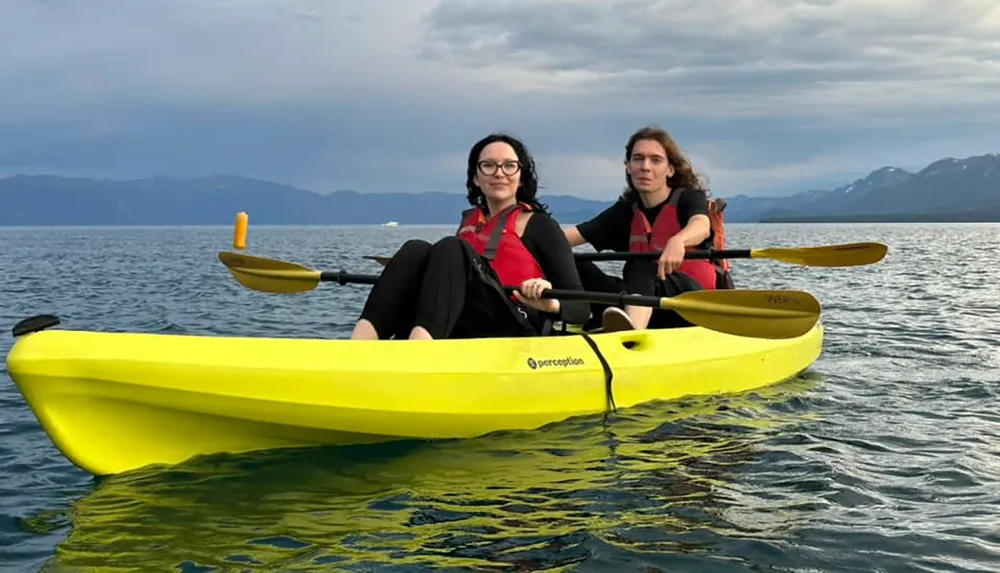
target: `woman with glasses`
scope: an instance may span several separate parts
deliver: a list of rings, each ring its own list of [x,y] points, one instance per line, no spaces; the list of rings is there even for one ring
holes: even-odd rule
[[[467,196],[472,208],[464,211],[457,233],[433,244],[420,240],[407,240],[392,258],[371,290],[351,339],[377,339],[400,338],[423,339],[531,336],[543,334],[549,318],[580,325],[589,318],[590,305],[585,301],[566,301],[539,298],[542,291],[549,288],[583,290],[571,248],[560,226],[536,198],[538,183],[533,159],[521,141],[506,134],[492,134],[477,142],[469,152],[467,168]],[[502,288],[506,286],[518,287],[511,296]]]

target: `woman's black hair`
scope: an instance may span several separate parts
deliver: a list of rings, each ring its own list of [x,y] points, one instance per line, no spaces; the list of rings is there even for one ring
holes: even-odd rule
[[[485,212],[487,208],[486,198],[482,191],[474,182],[480,154],[487,145],[496,142],[503,142],[509,144],[514,150],[520,164],[520,184],[516,192],[516,201],[527,204],[535,211],[550,215],[547,205],[537,201],[538,181],[534,160],[524,144],[516,138],[510,135],[502,133],[492,133],[475,143],[470,150],[468,157],[467,170],[467,198],[470,204],[479,207]]]

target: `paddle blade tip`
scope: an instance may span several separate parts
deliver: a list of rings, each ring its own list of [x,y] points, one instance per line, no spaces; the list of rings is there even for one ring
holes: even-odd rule
[[[872,242],[867,244],[870,252],[870,259],[871,263],[879,262],[887,256],[888,246],[882,243]]]
[[[806,334],[816,325],[820,318],[821,306],[818,300],[808,292],[801,291],[736,289],[690,291],[676,297],[664,299],[663,308],[673,309],[690,322],[714,330],[740,336],[769,339],[782,339],[797,338]]]
[[[751,258],[758,259],[769,259],[792,264],[815,267],[839,267],[860,266],[872,264],[879,262],[886,256],[888,248],[885,244],[874,242],[859,242],[818,247],[788,248],[758,249],[751,251]]]
[[[870,265],[879,262],[884,259],[888,251],[888,246],[882,243],[874,242],[859,242],[830,247],[829,255],[825,258],[825,266],[834,267]]]
[[[279,294],[293,294],[305,292],[315,289],[319,285],[321,273],[294,263],[231,252],[225,251],[218,253],[218,258],[227,268],[236,281],[245,287],[256,291]]]

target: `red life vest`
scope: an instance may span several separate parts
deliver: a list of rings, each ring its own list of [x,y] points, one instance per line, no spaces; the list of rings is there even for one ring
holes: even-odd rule
[[[631,227],[629,245],[629,252],[658,252],[663,250],[668,240],[681,231],[683,227],[678,218],[677,205],[684,189],[679,188],[672,191],[669,198],[661,207],[651,228],[648,220],[639,207],[638,200],[632,204],[633,216]],[[685,259],[676,271],[690,276],[706,290],[716,290],[716,273],[715,266],[710,260],[699,260]],[[695,247],[687,247],[686,250],[695,250]]]
[[[519,203],[506,208],[488,221],[482,210],[477,207],[463,211],[457,236],[471,245],[476,252],[486,260],[497,274],[502,286],[519,286],[526,280],[533,278],[543,278],[543,272],[538,262],[525,246],[516,231],[517,215],[523,210],[530,210],[530,206]]]

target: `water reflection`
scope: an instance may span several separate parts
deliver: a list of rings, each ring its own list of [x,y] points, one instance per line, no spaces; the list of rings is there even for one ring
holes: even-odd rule
[[[814,375],[741,396],[708,397],[632,409],[603,422],[598,416],[571,420],[538,431],[501,433],[474,440],[280,451],[206,458],[167,470],[145,471],[103,479],[70,509],[71,532],[48,564],[49,569],[100,567],[148,571],[258,568],[293,570],[341,568],[360,569],[377,563],[477,569],[543,570],[592,559],[596,565],[616,554],[709,552],[725,537],[752,537],[774,526],[738,514],[754,511],[741,477],[759,462],[760,444],[807,417],[797,402],[815,382]]]

